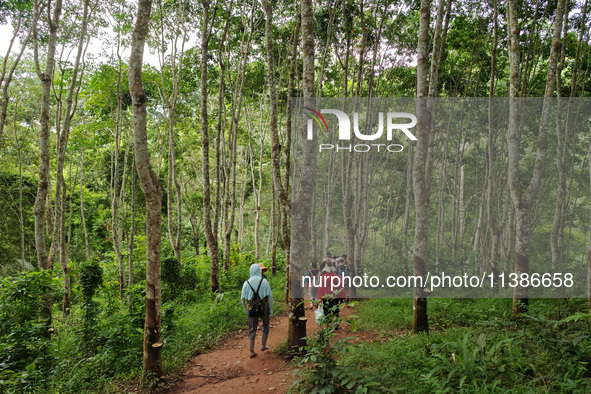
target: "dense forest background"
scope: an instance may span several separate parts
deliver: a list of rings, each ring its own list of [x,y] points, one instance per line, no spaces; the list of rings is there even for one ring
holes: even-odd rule
[[[332,155],[323,163],[304,147],[304,192],[293,204],[312,208],[292,223],[291,196],[293,98],[330,97],[547,97],[589,97],[591,49],[587,0],[429,1],[267,1],[65,1],[14,0],[0,3],[0,23],[11,27],[0,79],[0,390],[47,392],[113,389],[113,377],[132,379],[142,372],[159,374],[177,371],[195,353],[245,322],[237,294],[252,262],[266,263],[277,303],[283,299],[294,320],[288,343],[295,347],[307,329],[296,322],[304,307],[288,292],[292,263],[301,268],[331,252],[346,255],[357,273],[391,263],[405,272],[422,274],[454,261],[479,270],[527,272],[530,261],[585,271],[591,260],[590,206],[591,132],[572,123],[578,121],[566,99],[561,110],[540,109],[538,126],[522,132],[515,111],[510,110],[506,127],[436,133],[428,122],[418,122],[417,142],[405,143],[405,151],[389,159],[391,171],[367,173],[359,156]],[[415,293],[414,307],[404,304],[414,332],[429,331],[426,299]],[[528,294],[518,287],[512,307],[504,304],[502,309],[515,316],[528,312]],[[305,228],[313,235],[307,245],[291,245],[291,233]],[[567,365],[574,383],[586,374],[582,358]],[[415,109],[420,120],[430,108],[426,102]],[[582,314],[572,319],[577,325],[590,322]],[[569,313],[586,308],[575,301]],[[582,337],[571,346],[590,346]],[[369,203],[370,197],[384,209],[378,211]],[[440,382],[433,369],[426,379]],[[375,194],[365,193],[371,183]],[[156,326],[157,337],[148,334]]]

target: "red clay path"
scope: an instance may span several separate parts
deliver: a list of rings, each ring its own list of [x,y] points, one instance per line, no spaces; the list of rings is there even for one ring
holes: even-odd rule
[[[292,373],[293,369],[290,365],[290,361],[272,351],[287,338],[288,324],[287,316],[281,315],[271,319],[271,327],[268,342],[270,350],[260,351],[261,330],[257,332],[255,348],[257,356],[251,359],[249,355],[246,328],[233,332],[210,352],[198,355],[191,359],[182,375],[182,379],[170,393],[218,394],[231,393],[259,393],[264,392],[285,393],[296,378]],[[311,310],[307,309],[306,315],[308,319],[307,329],[309,334],[318,328]],[[350,328],[346,325],[342,325],[341,331],[344,336],[350,334]],[[341,313],[344,316],[352,314],[354,310],[349,308],[344,308]]]

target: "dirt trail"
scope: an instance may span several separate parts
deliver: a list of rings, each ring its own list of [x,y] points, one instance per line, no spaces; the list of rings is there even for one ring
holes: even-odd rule
[[[288,326],[288,319],[286,315],[281,315],[271,319],[270,323],[273,327],[270,331],[268,342],[270,350],[260,351],[261,330],[257,331],[255,347],[256,357],[249,359],[249,354],[246,328],[233,332],[210,352],[198,355],[191,359],[182,375],[182,379],[170,393],[197,393],[202,394],[213,393],[217,394],[232,393],[249,393],[272,392],[285,393],[295,378],[292,374],[293,368],[290,367],[290,362],[272,351],[287,338]],[[306,313],[308,319],[307,330],[309,335],[318,328],[314,318],[313,311],[307,308]],[[341,325],[340,335],[351,335],[350,328],[346,325]],[[345,307],[341,312],[342,317],[352,314],[354,309]]]

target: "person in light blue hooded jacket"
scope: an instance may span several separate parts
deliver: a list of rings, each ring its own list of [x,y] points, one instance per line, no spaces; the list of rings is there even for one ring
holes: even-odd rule
[[[262,270],[258,264],[252,264],[250,268],[250,278],[244,282],[241,297],[242,303],[245,311],[248,317],[248,327],[249,331],[248,335],[250,356],[251,358],[256,356],[254,350],[255,340],[259,317],[252,317],[248,316],[249,307],[257,289],[259,297],[264,302],[264,316],[262,317],[263,325],[261,345],[261,351],[268,350],[267,342],[269,331],[269,319],[273,312],[273,296],[268,280],[262,278]]]

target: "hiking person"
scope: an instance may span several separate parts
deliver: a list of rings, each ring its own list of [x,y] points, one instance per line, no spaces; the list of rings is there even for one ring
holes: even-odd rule
[[[348,267],[345,263],[344,259],[342,257],[338,259],[337,260],[337,264],[336,268],[337,270],[336,274],[340,276],[340,275],[349,276],[350,274]]]
[[[265,274],[268,270],[268,268],[264,266],[264,264],[262,263],[260,263],[258,264],[261,269],[262,274],[262,278],[265,279],[267,279],[265,275]]]
[[[325,267],[327,262],[329,261],[333,261],[334,262],[333,258],[332,260],[332,255],[330,251],[329,250],[326,254],[326,256],[322,261],[319,269],[321,270],[319,271],[323,271],[324,267]]]
[[[349,275],[350,275],[354,274],[349,264],[348,263],[347,258],[347,254],[343,254],[340,259],[344,262],[344,264],[347,269],[348,272],[349,270]]]
[[[318,276],[321,271],[317,268],[317,264],[315,261],[311,263],[311,267],[308,271],[306,275],[307,276],[307,280],[308,294],[310,298],[310,309],[313,309],[313,302],[318,299],[318,287],[314,285],[318,283]]]
[[[330,315],[333,317],[339,317],[340,313],[339,303],[347,296],[342,286],[341,279],[336,273],[336,269],[333,265],[333,261],[331,260],[327,262],[320,279],[320,285],[318,289],[318,297],[322,299],[324,314],[325,316]],[[333,277],[336,277],[340,280],[333,279]]]
[[[257,355],[254,351],[255,340],[259,317],[263,320],[263,324],[261,346],[261,351],[268,350],[267,342],[269,331],[269,319],[273,312],[273,295],[268,281],[262,277],[262,271],[260,266],[255,263],[250,266],[250,278],[244,282],[241,295],[242,304],[248,317],[248,338],[250,357],[254,357]]]

